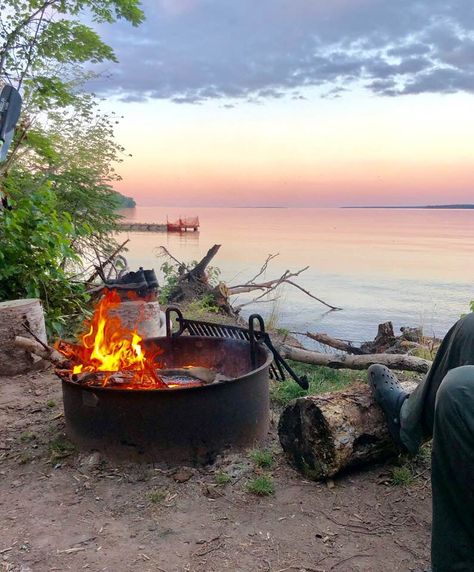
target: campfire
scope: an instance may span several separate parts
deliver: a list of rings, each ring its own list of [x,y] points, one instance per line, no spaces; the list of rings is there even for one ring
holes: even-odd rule
[[[109,458],[152,462],[204,464],[212,463],[218,455],[228,450],[253,446],[266,437],[269,424],[269,375],[274,355],[261,340],[264,333],[263,320],[258,316],[262,335],[258,338],[251,322],[248,330],[240,327],[186,321],[180,313],[174,325],[168,308],[165,337],[142,337],[137,328],[125,327],[118,314],[123,299],[112,291],[107,291],[96,308],[78,345],[62,341],[54,349],[29,339],[21,339],[22,348],[37,351],[56,365],[56,371],[62,383],[64,413],[67,435],[81,451],[102,451]]]
[[[228,378],[204,367],[198,367],[191,364],[179,368],[165,369],[159,358],[162,351],[159,345],[151,349],[144,346],[143,341],[136,328],[132,330],[124,326],[116,311],[123,300],[115,290],[108,290],[98,304],[90,321],[87,325],[86,331],[81,337],[81,344],[72,344],[62,340],[57,344],[57,348],[68,360],[71,369],[57,369],[60,378],[84,385],[128,389],[166,389],[180,387],[194,387],[217,382]]]

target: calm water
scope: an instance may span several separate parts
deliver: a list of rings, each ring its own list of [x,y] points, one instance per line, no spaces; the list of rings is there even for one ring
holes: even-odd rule
[[[296,279],[299,284],[333,305],[343,307],[342,311],[326,313],[326,308],[293,287],[285,287],[278,301],[248,306],[243,311],[244,316],[256,310],[268,320],[272,315],[277,317],[278,325],[296,331],[320,331],[349,340],[362,341],[374,338],[379,322],[392,320],[395,326],[422,326],[427,334],[444,335],[449,327],[468,307],[468,303],[474,296],[474,268],[472,261],[474,250],[474,211],[452,210],[395,210],[295,209],[151,208],[139,207],[122,212],[129,219],[142,222],[164,222],[180,215],[200,215],[201,232],[181,234],[130,233],[128,260],[131,268],[141,266],[159,268],[162,261],[156,257],[156,248],[163,244],[180,260],[189,261],[201,258],[214,243],[223,245],[214,263],[222,270],[222,279],[234,286],[255,275],[268,254],[281,254],[271,264],[263,279],[277,278],[286,270],[297,270],[309,264],[309,269]],[[237,302],[244,302],[249,298],[241,297]]]

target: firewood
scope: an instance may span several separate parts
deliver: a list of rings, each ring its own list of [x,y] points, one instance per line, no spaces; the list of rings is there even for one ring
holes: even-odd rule
[[[397,454],[397,449],[388,432],[386,421],[381,409],[374,401],[369,386],[360,384],[343,391],[299,398],[289,404],[281,415],[278,428],[279,438],[284,451],[292,465],[310,478],[317,480],[327,479],[347,469],[381,461]],[[404,383],[404,388],[410,393],[417,385],[412,383]]]
[[[421,373],[426,373],[431,365],[431,361],[420,358],[403,354],[375,354],[353,355],[330,353],[321,353],[293,347],[294,346],[283,345],[280,350],[283,357],[304,363],[338,369],[344,368],[358,370],[368,369],[370,365],[377,364],[385,365],[391,369],[398,370],[414,371]]]
[[[43,309],[40,300],[36,299],[23,299],[17,300],[7,301],[0,303],[0,375],[14,375],[28,371],[34,366],[34,361],[30,353],[23,348],[17,347],[14,341],[16,336],[24,336],[30,341],[34,341],[29,338],[37,337],[43,343],[47,343]],[[25,329],[25,325],[29,329],[29,333]]]
[[[68,361],[62,354],[52,347],[44,345],[34,340],[20,336],[16,336],[14,340],[14,345],[19,348],[31,354],[33,354],[52,363],[57,366],[63,368],[67,367]]]

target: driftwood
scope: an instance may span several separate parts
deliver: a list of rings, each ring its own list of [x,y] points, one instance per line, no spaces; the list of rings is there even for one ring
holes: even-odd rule
[[[309,478],[317,480],[327,479],[346,469],[381,461],[397,454],[397,450],[389,435],[385,419],[381,409],[374,402],[368,385],[358,385],[343,391],[299,398],[288,405],[280,417],[278,432],[281,444],[290,463]],[[406,390],[411,392],[416,384],[404,384]]]
[[[316,333],[306,332],[304,335],[311,339],[315,340],[321,344],[352,354],[357,355],[361,355],[365,353],[361,349],[354,346],[349,342],[332,337],[327,334],[323,333]]]
[[[330,353],[321,353],[293,347],[293,346],[284,345],[279,349],[283,357],[297,361],[318,366],[324,366],[337,369],[341,369],[345,368],[349,369],[362,370],[367,369],[372,365],[377,363],[385,365],[391,369],[398,370],[414,371],[421,373],[426,373],[431,365],[431,361],[420,358],[403,354],[381,354],[353,355]]]
[[[239,312],[243,307],[254,303],[259,302],[271,292],[275,291],[279,287],[284,284],[290,285],[300,290],[313,299],[327,307],[332,311],[342,309],[330,304],[313,294],[295,282],[291,279],[298,276],[309,268],[309,265],[295,272],[287,270],[278,278],[258,283],[256,281],[267,269],[269,262],[278,256],[278,254],[269,254],[257,275],[245,283],[239,285],[229,286],[228,291],[228,295],[237,295],[245,293],[249,293],[255,291],[263,291],[260,295],[249,301],[234,307]]]
[[[131,239],[127,239],[121,244],[101,263],[100,257],[96,251],[96,256],[98,261],[98,265],[93,272],[86,281],[86,285],[91,285],[97,276],[101,277],[101,279],[105,281],[105,275],[104,271],[105,267],[109,264],[113,264],[114,259],[124,248]]]
[[[0,375],[15,375],[29,371],[34,365],[34,361],[30,353],[25,351],[14,344],[15,336],[20,335],[27,337],[36,338],[46,344],[46,334],[43,309],[40,300],[36,299],[25,299],[21,300],[8,301],[0,303]]]
[[[67,367],[68,359],[54,348],[41,343],[33,339],[26,338],[21,336],[16,336],[14,339],[14,345],[25,352],[35,355],[50,362],[59,367]]]
[[[359,348],[354,342],[333,337],[325,333],[313,332],[291,332],[291,333],[305,336],[321,344],[350,354],[357,355],[378,354],[382,353],[393,354],[405,354],[413,352],[415,350],[421,350],[428,354],[433,353],[435,349],[439,344],[440,340],[433,338],[423,336],[422,328],[412,328],[404,327],[400,328],[401,335],[396,336],[394,332],[392,322],[387,322],[379,324],[377,334],[374,340],[362,343]]]
[[[246,282],[238,285],[228,285],[222,282],[213,288],[209,285],[205,271],[209,263],[219,250],[220,245],[214,245],[200,262],[194,268],[190,269],[183,263],[175,258],[164,246],[160,246],[160,254],[170,259],[177,266],[179,277],[178,284],[169,297],[170,302],[183,302],[209,295],[213,303],[225,313],[236,317],[243,307],[253,304],[273,301],[277,298],[269,298],[268,294],[275,292],[281,286],[285,284],[295,287],[313,299],[326,306],[332,311],[342,309],[324,301],[292,280],[310,267],[306,267],[294,272],[287,270],[279,277],[274,279],[258,282],[257,281],[266,271],[270,261],[280,255],[274,254],[268,255],[264,263],[256,275]],[[230,303],[230,297],[252,292],[259,292],[258,296],[241,304]]]

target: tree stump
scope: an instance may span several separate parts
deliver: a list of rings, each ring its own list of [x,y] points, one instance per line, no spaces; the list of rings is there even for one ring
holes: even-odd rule
[[[166,335],[165,315],[160,309],[159,301],[147,301],[138,300],[136,301],[125,301],[109,311],[110,316],[118,316],[123,326],[131,330],[136,330],[139,335],[144,339],[158,337],[162,337]]]
[[[343,470],[384,460],[396,454],[397,450],[389,434],[384,416],[378,405],[374,402],[368,385],[356,385],[347,390],[304,397],[295,400],[286,407],[280,418],[278,431],[281,444],[291,464],[306,476],[315,480],[322,480],[332,477]],[[412,391],[417,384],[403,384],[407,391]]]
[[[33,339],[34,338],[23,325],[24,324],[33,332],[38,339],[45,343],[47,342],[43,308],[39,299],[24,299],[2,302],[0,304],[0,376],[14,375],[27,372],[32,369],[35,361],[31,354],[23,349],[17,347],[14,342],[16,336],[20,336]]]

